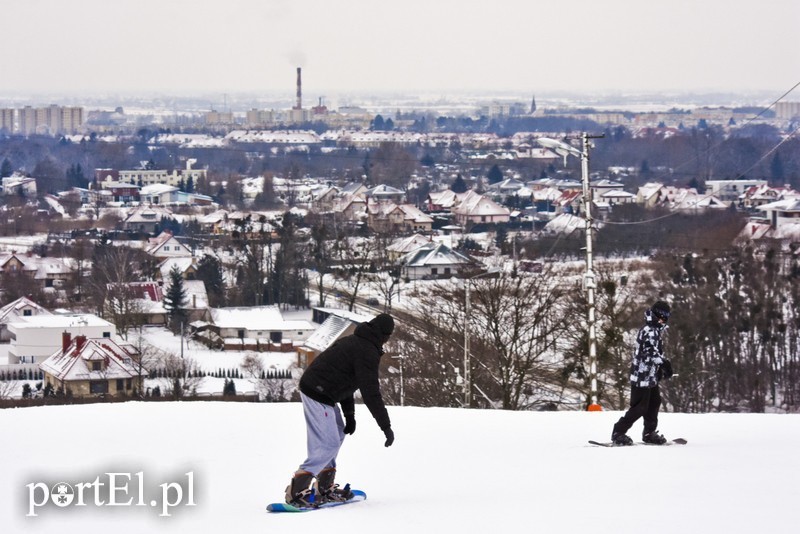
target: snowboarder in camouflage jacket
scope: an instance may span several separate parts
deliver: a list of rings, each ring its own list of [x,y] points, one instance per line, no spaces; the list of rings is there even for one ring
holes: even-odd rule
[[[629,445],[634,442],[625,434],[639,418],[644,417],[643,442],[662,445],[667,440],[656,431],[661,400],[658,384],[660,380],[670,378],[673,373],[671,363],[665,356],[662,337],[670,316],[670,307],[665,301],[657,301],[645,314],[646,323],[637,334],[635,348],[630,371],[631,391],[630,408],[614,426],[612,433],[612,441],[617,445]]]

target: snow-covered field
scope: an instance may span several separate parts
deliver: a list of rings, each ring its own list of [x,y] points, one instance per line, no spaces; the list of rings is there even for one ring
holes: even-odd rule
[[[606,439],[619,412],[513,412],[389,407],[397,440],[392,448],[383,448],[383,437],[363,404],[357,407],[358,431],[347,439],[339,458],[339,477],[368,492],[368,501],[341,508],[302,514],[269,514],[263,510],[267,502],[280,500],[289,477],[305,455],[305,428],[300,404],[198,403],[130,403],[123,404],[50,407],[0,410],[4,440],[0,454],[0,532],[15,534],[24,532],[203,533],[236,532],[282,533],[313,532],[379,533],[522,532],[573,533],[739,533],[796,531],[798,527],[800,415],[662,414],[661,427],[667,437],[686,437],[690,445],[665,447],[600,448],[587,445],[586,439]],[[34,503],[44,502],[45,490],[60,482],[109,484],[109,473],[131,473],[130,479],[116,474],[115,502],[133,505],[108,507],[108,493],[99,494],[104,506],[95,506],[94,486],[86,486],[83,505],[31,507],[30,484]],[[183,483],[182,504],[168,510],[170,517],[159,517],[165,500],[177,503],[179,482]],[[190,488],[195,506],[187,506]],[[640,423],[630,435],[638,438]],[[146,488],[140,500],[138,486]]]

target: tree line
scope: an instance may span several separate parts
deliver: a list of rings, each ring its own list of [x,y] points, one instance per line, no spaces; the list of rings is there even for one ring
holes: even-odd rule
[[[661,387],[665,409],[684,412],[734,411],[749,412],[800,410],[800,266],[798,247],[771,243],[738,243],[724,250],[711,250],[703,254],[660,251],[655,257],[601,262],[598,272],[597,309],[597,350],[600,404],[609,409],[625,409],[629,390],[630,365],[636,331],[644,324],[644,312],[657,298],[671,302],[673,312],[665,338],[666,352],[678,374]],[[463,407],[464,403],[465,330],[470,342],[473,407],[512,409],[584,408],[590,397],[586,300],[582,285],[582,267],[555,269],[551,263],[540,273],[504,273],[500,276],[441,284],[418,295],[418,307],[398,315],[401,325],[389,346],[385,363],[387,391],[391,401],[400,404],[400,365],[403,369],[404,405]],[[465,283],[471,284],[471,312],[465,317]]]

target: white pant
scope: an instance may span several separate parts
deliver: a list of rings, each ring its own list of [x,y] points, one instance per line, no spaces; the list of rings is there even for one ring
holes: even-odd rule
[[[316,476],[322,470],[329,467],[336,468],[336,458],[344,440],[344,424],[339,407],[320,403],[301,393],[307,430],[307,459],[301,464],[300,469],[310,472]]]

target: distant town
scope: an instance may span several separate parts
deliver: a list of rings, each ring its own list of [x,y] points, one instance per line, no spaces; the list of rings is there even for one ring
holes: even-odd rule
[[[714,291],[712,270],[745,252],[758,260],[745,277],[762,279],[769,251],[783,259],[776,268],[785,294],[791,294],[800,229],[800,102],[631,110],[572,104],[546,105],[536,96],[432,105],[343,105],[330,109],[324,96],[304,102],[301,70],[297,68],[295,100],[289,108],[231,110],[228,102],[202,110],[149,113],[140,105],[134,114],[122,105],[107,109],[61,104],[10,106],[0,99],[0,398],[46,398],[224,394],[248,378],[252,395],[269,401],[292,398],[291,378],[331,343],[379,311],[392,312],[405,327],[396,348],[406,385],[394,388],[392,402],[458,406],[462,401],[464,346],[472,340],[478,404],[513,409],[581,405],[588,396],[586,341],[566,334],[585,317],[586,231],[591,227],[605,299],[599,319],[605,327],[603,391],[610,400],[624,389],[625,341],[611,334],[632,329],[639,309],[654,295],[663,295],[698,317]],[[492,298],[508,299],[503,306],[538,309],[549,317],[544,339],[520,332],[492,340]],[[763,364],[783,390],[755,395],[744,386],[736,399],[762,411],[766,404],[796,406],[786,365]],[[674,404],[714,402],[686,378],[685,397],[666,400]],[[586,176],[579,156],[582,131],[592,133]],[[725,361],[720,344],[706,354],[705,366]],[[513,286],[522,279],[529,299],[515,302]],[[200,355],[192,362],[178,354],[186,342]],[[505,372],[522,373],[521,379],[496,380]],[[523,354],[503,355],[506,346],[517,347]],[[752,295],[769,305],[775,294]],[[477,309],[469,312],[470,290]],[[574,149],[560,150],[553,139]]]

